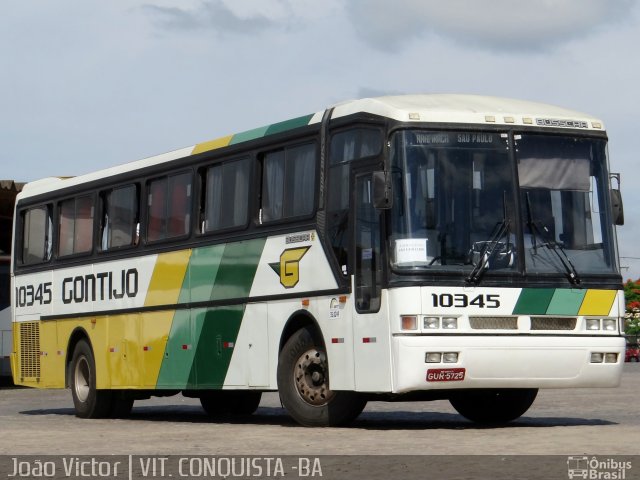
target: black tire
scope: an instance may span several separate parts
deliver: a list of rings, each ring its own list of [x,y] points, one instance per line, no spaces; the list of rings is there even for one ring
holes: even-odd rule
[[[233,391],[211,390],[203,393],[200,397],[201,404],[207,414],[212,416],[229,415],[251,415],[256,411],[260,403],[262,392],[258,391]]]
[[[518,418],[526,412],[533,403],[537,395],[538,389],[494,389],[488,390],[481,389],[458,392],[450,398],[451,405],[463,416],[472,421],[483,424],[503,424]]]
[[[90,346],[85,340],[80,340],[76,345],[73,354],[70,366],[69,376],[71,389],[76,415],[81,418],[104,418],[110,416],[112,407],[112,392],[109,390],[96,390],[96,372],[94,355]]]
[[[329,387],[329,371],[325,348],[322,343],[316,340],[310,330],[303,328],[294,333],[285,344],[280,353],[277,374],[277,378],[279,393],[282,404],[294,420],[305,426],[318,426],[323,427],[344,425],[355,419],[362,411],[366,404],[366,399],[361,395],[355,392],[343,391],[332,391]]]

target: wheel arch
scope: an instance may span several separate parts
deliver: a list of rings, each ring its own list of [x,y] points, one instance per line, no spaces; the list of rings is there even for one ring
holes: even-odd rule
[[[65,387],[70,387],[70,367],[76,345],[82,340],[86,341],[93,352],[93,348],[88,332],[82,327],[76,327],[72,332],[70,336],[68,341],[66,354],[65,365]]]
[[[295,332],[303,328],[308,328],[311,332],[315,340],[321,342],[324,347],[326,347],[322,331],[316,319],[307,310],[298,310],[291,315],[285,324],[280,337],[278,352],[281,352],[285,344]]]

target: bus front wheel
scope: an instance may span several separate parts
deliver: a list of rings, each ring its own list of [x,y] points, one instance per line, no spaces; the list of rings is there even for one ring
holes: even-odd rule
[[[332,391],[329,387],[329,375],[326,351],[320,342],[316,340],[309,329],[303,328],[294,333],[285,344],[280,354],[277,373],[278,388],[282,404],[291,416],[299,423],[305,426],[336,426],[343,425],[352,421],[361,413],[366,404],[366,399],[355,392],[343,391]]]
[[[112,406],[112,392],[108,390],[98,390],[96,387],[96,371],[94,355],[90,346],[85,340],[80,340],[76,345],[73,354],[70,366],[70,381],[72,396],[76,414],[79,418],[104,418],[110,415]]]
[[[533,403],[537,395],[538,389],[481,389],[457,392],[449,401],[459,414],[472,421],[483,424],[501,424],[517,419],[527,411]]]

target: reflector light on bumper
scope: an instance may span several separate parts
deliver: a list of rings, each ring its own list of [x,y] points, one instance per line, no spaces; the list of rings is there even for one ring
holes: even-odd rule
[[[592,352],[590,356],[590,363],[608,363],[610,364],[618,362],[618,354],[616,353]]]
[[[459,354],[458,352],[425,352],[425,363],[458,363]]]

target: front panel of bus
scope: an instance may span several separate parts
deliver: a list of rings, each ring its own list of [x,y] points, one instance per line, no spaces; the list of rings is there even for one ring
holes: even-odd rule
[[[393,129],[388,137],[388,166],[392,187],[392,207],[380,212],[381,255],[385,255],[385,288],[381,290],[380,308],[388,318],[391,337],[392,390],[399,393],[426,388],[612,386],[618,384],[623,360],[622,319],[624,307],[613,226],[605,136],[570,130],[514,130],[424,127]],[[356,244],[356,263],[366,262],[377,251],[369,247],[359,252]],[[356,274],[356,298],[358,282],[373,284]]]

